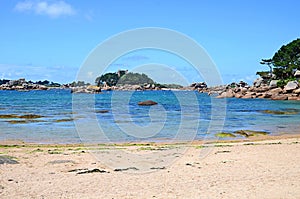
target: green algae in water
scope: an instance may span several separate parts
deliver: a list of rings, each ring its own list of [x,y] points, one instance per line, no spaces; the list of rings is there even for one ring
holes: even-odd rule
[[[9,114],[2,114],[4,115],[0,115],[0,119],[36,119],[41,118],[44,116],[32,114],[23,115]]]
[[[17,118],[26,119],[36,119],[44,117],[40,115],[30,114],[26,114],[28,115],[22,115]]]
[[[237,137],[235,135],[231,133],[222,132],[220,133],[215,134],[216,137],[224,138],[227,137]]]
[[[72,118],[67,118],[65,119],[58,119],[53,122],[59,123],[62,122],[70,122],[75,120]]]
[[[36,123],[45,122],[47,121],[39,120],[12,120],[8,121],[5,121],[11,124],[21,124]]]
[[[19,116],[14,114],[3,114],[5,115],[0,115],[0,119],[14,119],[19,118]]]

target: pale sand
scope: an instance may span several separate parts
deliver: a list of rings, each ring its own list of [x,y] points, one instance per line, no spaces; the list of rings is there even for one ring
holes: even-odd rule
[[[153,172],[135,174],[124,171],[115,172],[113,167],[109,167],[96,159],[87,149],[77,146],[45,146],[27,145],[19,147],[0,148],[1,155],[8,155],[17,157],[19,164],[0,164],[0,198],[105,198],[223,198],[300,198],[300,138],[297,136],[293,138],[278,137],[261,141],[214,143],[204,144],[205,148],[199,147],[200,143],[191,144],[185,153],[169,166],[164,169],[157,169]],[[147,146],[131,146],[123,145],[115,149],[109,146],[101,146],[91,149],[102,154],[110,154],[114,156],[113,152],[126,150],[132,153],[143,154],[151,154],[151,149],[162,149],[163,145]],[[86,169],[97,169],[106,171],[110,173],[96,173],[78,174],[69,171],[75,169]],[[162,151],[178,150],[184,146],[178,145],[165,146]],[[139,167],[133,162],[125,166]],[[201,157],[204,152],[208,152],[207,156]],[[177,155],[172,151],[173,156]]]

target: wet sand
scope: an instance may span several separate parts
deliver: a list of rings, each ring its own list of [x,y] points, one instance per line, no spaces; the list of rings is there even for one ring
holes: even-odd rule
[[[287,136],[262,136],[250,139],[230,141],[199,141],[189,144],[170,144],[162,143],[158,144],[136,143],[112,145],[85,146],[81,145],[41,145],[10,141],[2,142],[0,148],[0,156],[17,161],[19,164],[0,164],[0,198],[164,198],[294,198],[300,198],[300,135]]]

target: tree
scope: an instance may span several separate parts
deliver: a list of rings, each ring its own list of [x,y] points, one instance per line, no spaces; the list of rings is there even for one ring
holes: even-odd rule
[[[300,39],[297,39],[286,45],[283,45],[274,55],[272,59],[272,61],[274,65],[274,74],[275,74],[277,78],[282,79],[292,78],[294,75],[295,70],[299,70],[300,68]]]
[[[133,85],[150,84],[154,84],[155,82],[145,74],[133,73],[127,73],[126,75],[122,76],[118,82],[118,84],[128,84]]]
[[[270,73],[270,77],[272,77],[273,69],[272,70],[273,60],[271,59],[262,59],[260,63],[260,64],[265,65],[267,65],[268,66],[270,70],[269,75]]]
[[[96,78],[95,83],[99,86],[105,82],[108,86],[115,86],[119,80],[118,74],[116,73],[107,73],[103,75],[100,75],[102,76]]]

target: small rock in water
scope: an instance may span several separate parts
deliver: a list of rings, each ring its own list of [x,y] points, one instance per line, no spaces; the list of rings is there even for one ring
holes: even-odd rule
[[[108,113],[110,111],[108,110],[97,110],[94,112],[99,113]]]
[[[158,103],[151,100],[148,100],[140,102],[139,101],[138,105],[143,106],[148,106],[157,105]]]

